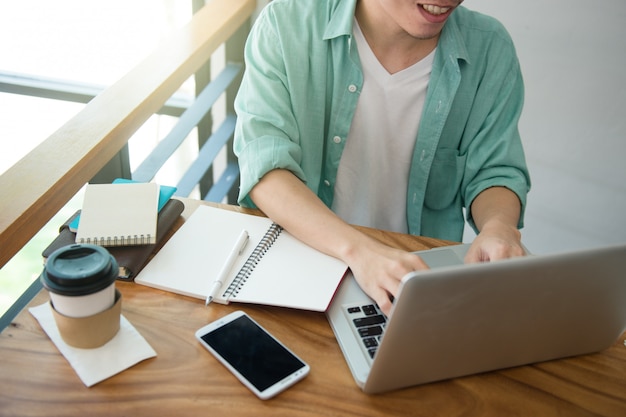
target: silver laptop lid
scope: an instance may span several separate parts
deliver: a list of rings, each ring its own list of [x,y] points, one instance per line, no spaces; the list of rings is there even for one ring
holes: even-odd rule
[[[611,345],[626,328],[626,245],[574,253],[545,256],[531,256],[492,263],[441,268],[409,274],[404,279],[382,341],[367,377],[360,384],[365,392],[371,393],[503,368],[599,351]]]

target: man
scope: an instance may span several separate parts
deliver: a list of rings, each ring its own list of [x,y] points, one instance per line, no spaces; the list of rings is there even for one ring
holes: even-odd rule
[[[513,44],[503,27],[495,20],[459,6],[463,0],[343,0],[275,0],[266,7],[253,28],[246,46],[246,71],[236,102],[238,121],[234,143],[241,170],[240,204],[257,207],[300,240],[347,263],[363,290],[388,314],[402,277],[409,271],[428,268],[417,255],[387,247],[350,227],[350,223],[453,240],[462,240],[464,207],[470,224],[479,232],[468,253],[466,263],[523,255],[518,228],[522,227],[523,211],[530,183],[517,126],[523,100],[523,84]]]

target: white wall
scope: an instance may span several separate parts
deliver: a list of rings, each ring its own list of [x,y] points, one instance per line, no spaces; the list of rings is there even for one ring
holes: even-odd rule
[[[464,6],[497,17],[507,28],[515,41],[526,84],[526,102],[520,126],[533,183],[528,204],[523,239],[531,251],[537,253],[558,252],[626,242],[626,76],[626,0],[598,0],[593,2],[578,0],[497,0],[466,0]],[[466,241],[471,240],[473,233],[466,233]]]

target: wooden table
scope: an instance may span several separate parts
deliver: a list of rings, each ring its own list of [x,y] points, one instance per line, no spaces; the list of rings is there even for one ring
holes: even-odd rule
[[[22,311],[10,326],[0,334],[0,416],[185,416],[189,415],[230,416],[390,416],[394,415],[433,416],[517,415],[538,416],[562,415],[567,416],[626,416],[626,349],[623,337],[606,351],[596,354],[493,372],[405,389],[381,395],[364,395],[355,384],[324,314],[273,307],[240,305],[212,305],[206,308],[203,301],[129,283],[118,282],[117,286],[123,295],[123,314],[153,347],[158,355],[90,388],[85,387],[67,362],[27,310]],[[301,382],[271,400],[260,401],[242,385],[195,340],[194,332],[203,325],[236,309],[245,310],[311,365],[311,373]],[[367,229],[362,230],[391,245],[408,250],[417,250],[441,245],[447,242]],[[34,306],[48,301],[48,293],[43,289],[29,305]],[[189,213],[195,204],[185,200]]]

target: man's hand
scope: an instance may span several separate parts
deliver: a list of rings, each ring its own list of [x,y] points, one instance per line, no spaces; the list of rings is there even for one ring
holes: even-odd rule
[[[429,269],[420,257],[410,252],[395,249],[377,242],[364,235],[359,246],[346,258],[348,264],[361,288],[376,302],[383,313],[389,316],[392,306],[391,298],[396,298],[402,278],[411,271]]]
[[[525,255],[521,242],[521,234],[517,228],[520,214],[520,202],[516,195],[508,189],[500,187],[493,187],[482,192],[474,201],[471,208],[474,220],[480,232],[472,244],[465,258],[465,263],[492,261]]]
[[[466,263],[486,262],[520,256],[524,256],[525,252],[521,244],[521,234],[517,229],[503,224],[498,227],[487,227],[483,229],[473,242],[465,258]]]

